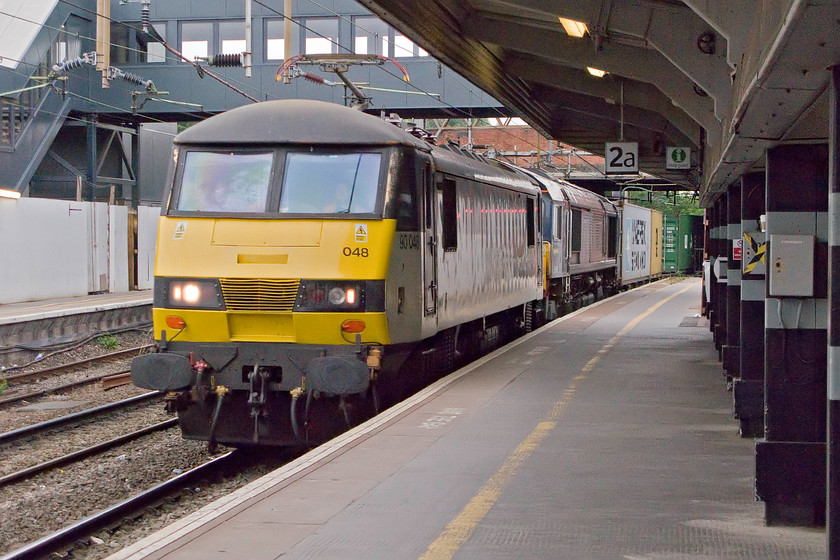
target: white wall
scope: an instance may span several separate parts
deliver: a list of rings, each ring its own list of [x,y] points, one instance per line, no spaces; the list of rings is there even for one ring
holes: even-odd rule
[[[129,290],[129,275],[128,268],[129,264],[128,227],[128,208],[123,206],[109,206],[109,241],[108,245],[109,253],[108,265],[109,281],[108,291],[112,293],[117,292],[125,292]]]
[[[129,265],[127,208],[111,207],[104,203],[77,202],[31,198],[10,199],[0,198],[0,304],[78,296],[105,291],[117,292],[128,291]],[[138,244],[139,262],[138,287],[145,290],[152,287],[154,258],[159,208],[141,207],[138,211]]]
[[[87,289],[89,293],[103,292],[107,291],[109,286],[108,270],[109,266],[109,216],[108,205],[104,203],[85,203],[88,216],[87,245],[88,250],[87,255],[88,264]]]
[[[138,209],[138,221],[137,248],[138,252],[137,271],[137,289],[151,289],[153,284],[158,225],[161,208],[141,206]]]

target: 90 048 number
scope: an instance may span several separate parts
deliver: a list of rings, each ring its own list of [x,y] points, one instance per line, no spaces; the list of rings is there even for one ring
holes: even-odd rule
[[[358,248],[353,249],[349,247],[343,247],[343,254],[348,257],[353,256],[366,258],[369,256],[369,252],[367,248]]]

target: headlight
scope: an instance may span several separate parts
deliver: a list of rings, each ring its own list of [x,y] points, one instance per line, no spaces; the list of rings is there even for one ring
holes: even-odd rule
[[[165,278],[160,280],[161,284],[160,288],[156,285],[156,298],[155,305],[159,307],[173,308],[212,309],[218,310],[224,308],[220,285],[217,279],[179,279]],[[158,302],[158,298],[163,301]]]
[[[366,297],[365,282],[330,281],[320,280],[304,280],[300,283],[294,311],[365,311]]]
[[[341,305],[347,300],[346,296],[346,292],[343,288],[339,287],[335,287],[330,290],[328,299],[330,303],[334,305]],[[354,289],[350,288],[351,292]]]

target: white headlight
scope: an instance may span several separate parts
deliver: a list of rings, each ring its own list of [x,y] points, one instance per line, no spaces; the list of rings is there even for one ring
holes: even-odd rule
[[[183,289],[183,298],[185,302],[191,304],[197,304],[200,300],[201,294],[201,290],[199,285],[191,283],[192,284],[186,284]]]
[[[328,296],[329,302],[335,305],[339,305],[345,302],[346,298],[345,292],[342,288],[338,287],[333,287],[329,292]]]

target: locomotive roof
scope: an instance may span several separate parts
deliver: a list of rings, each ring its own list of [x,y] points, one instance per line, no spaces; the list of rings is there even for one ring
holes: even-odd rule
[[[431,148],[427,143],[409,134],[392,124],[357,110],[332,103],[312,100],[273,100],[239,107],[211,117],[187,129],[176,136],[175,143],[182,144],[291,144],[406,145],[427,151]]]
[[[464,152],[456,148],[452,149],[442,146],[434,146],[432,151],[437,171],[473,179],[503,187],[525,192],[534,192],[537,188],[533,182],[510,167],[501,165],[496,160],[491,160]]]
[[[529,169],[520,170],[537,180],[545,192],[555,201],[569,201],[571,206],[590,209],[602,209],[609,213],[616,213],[615,204],[605,197],[562,179]]]

